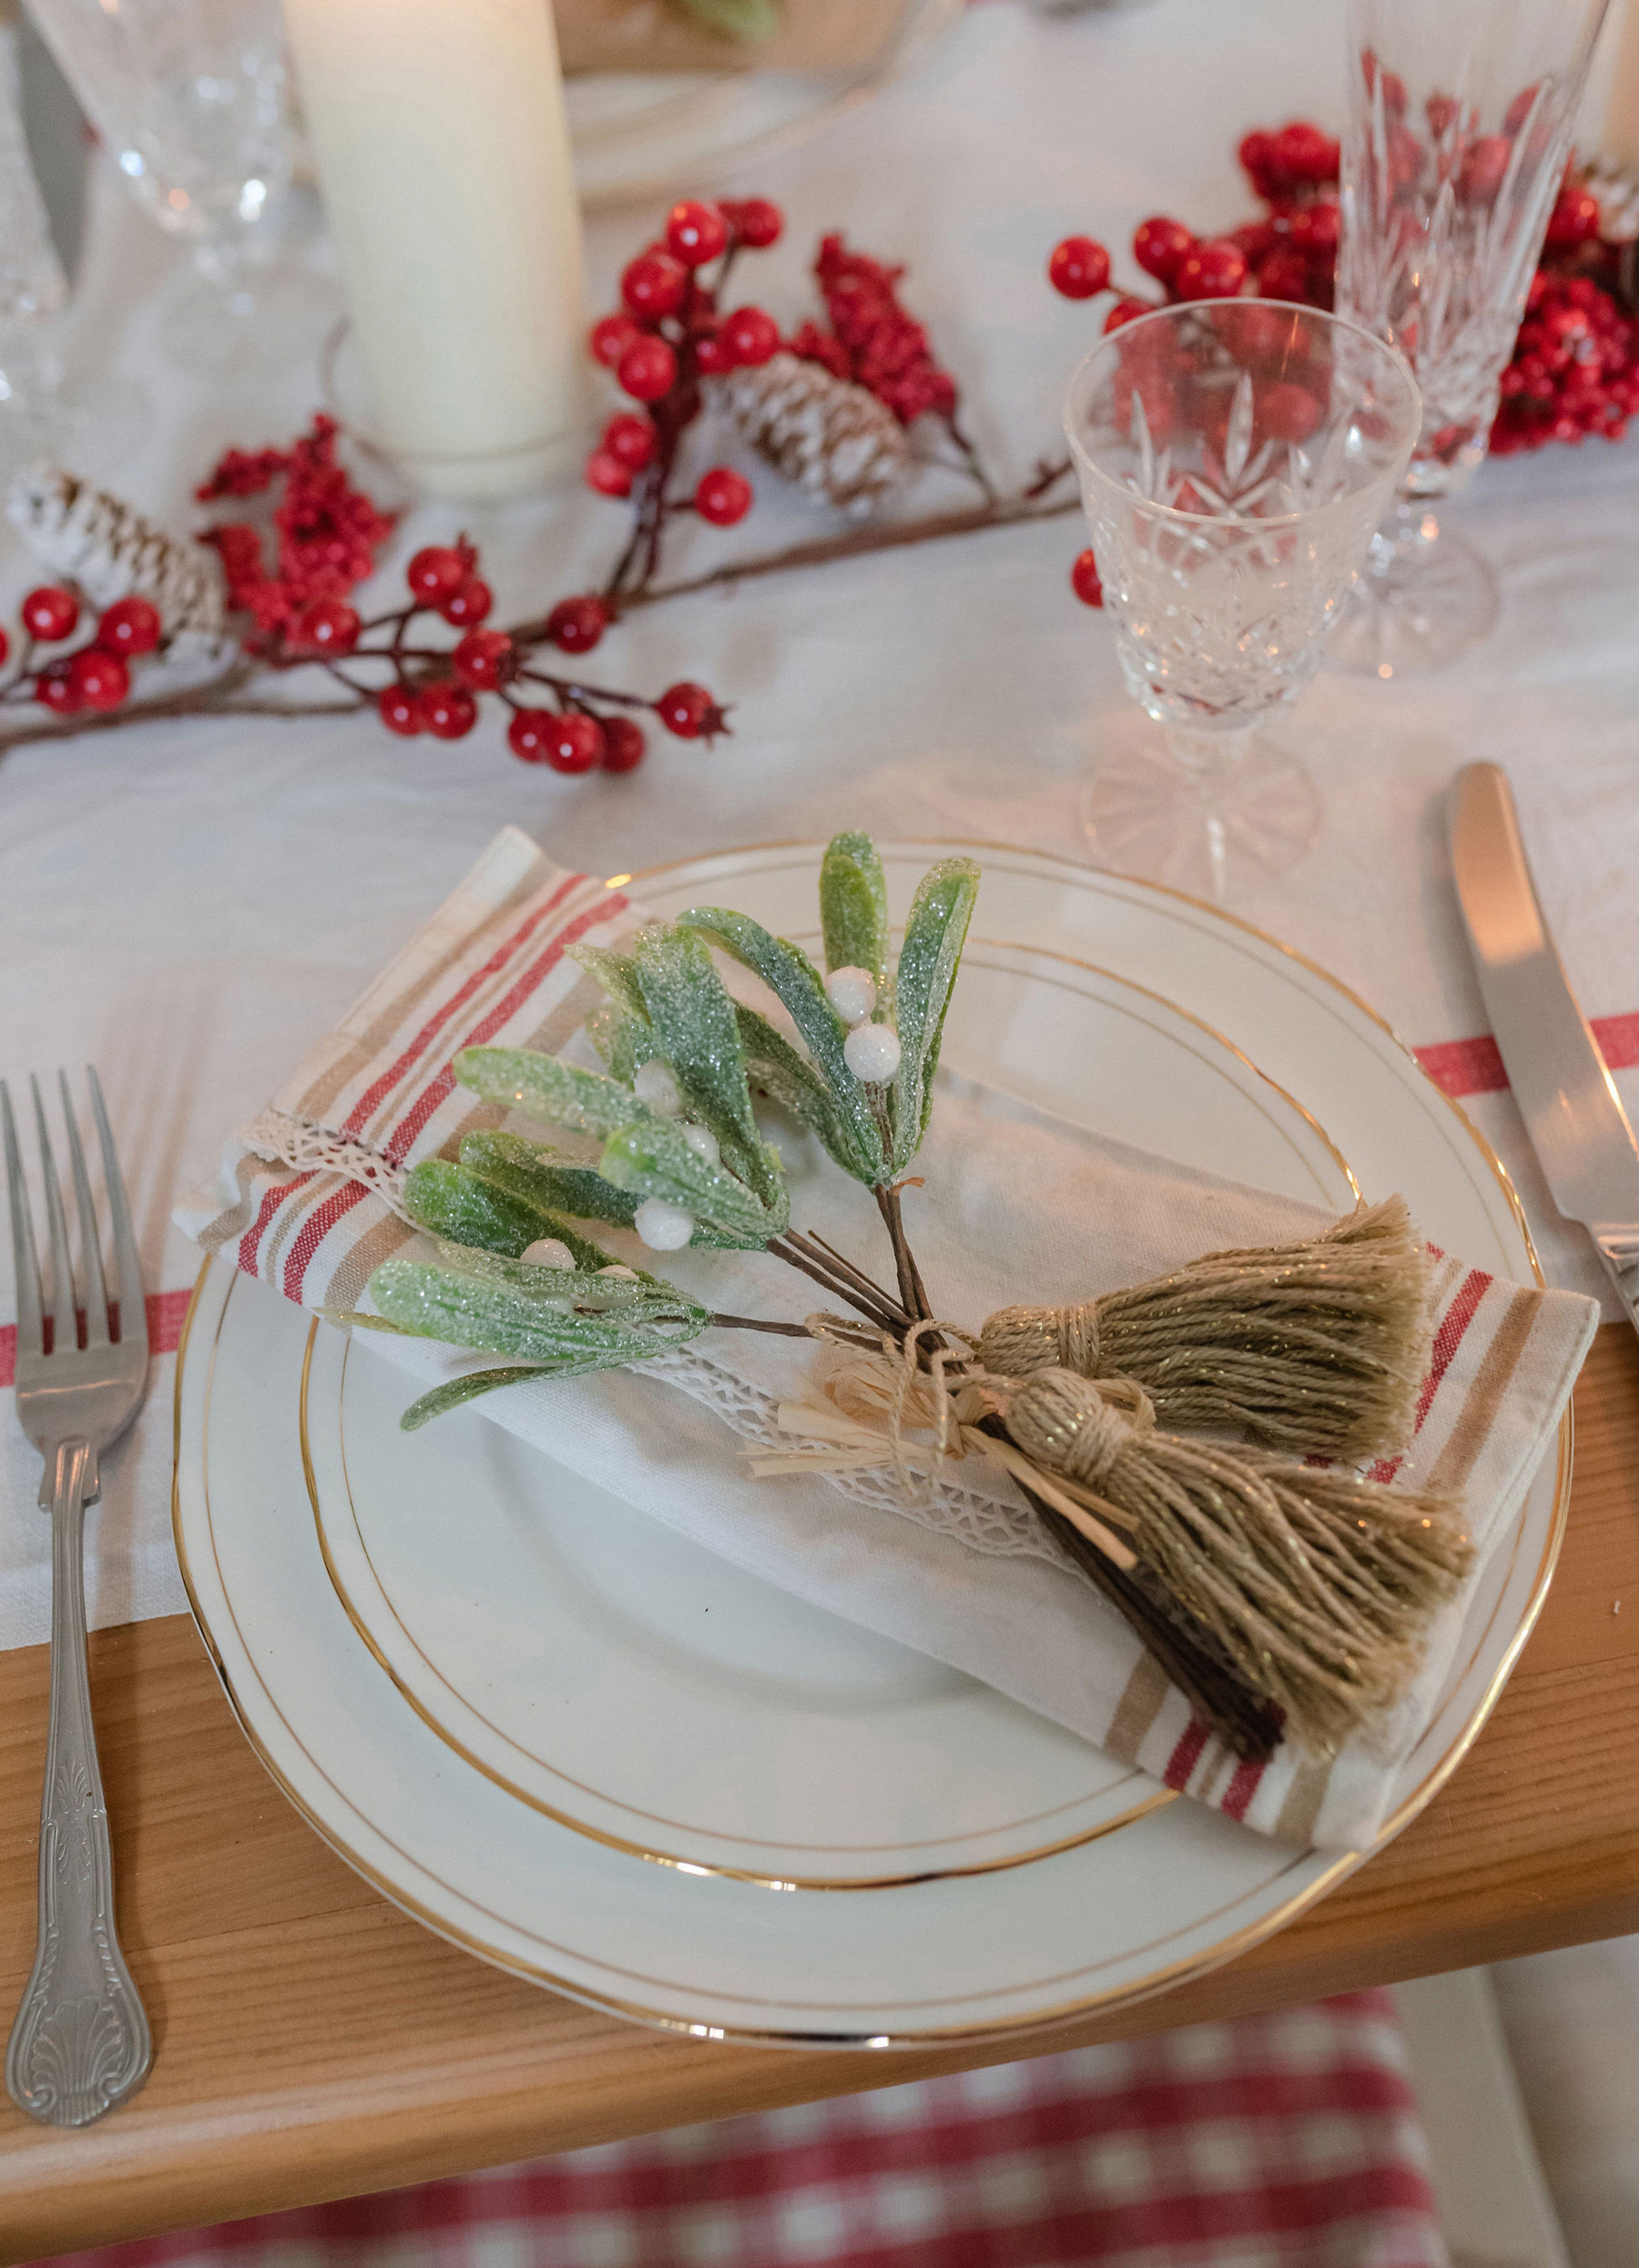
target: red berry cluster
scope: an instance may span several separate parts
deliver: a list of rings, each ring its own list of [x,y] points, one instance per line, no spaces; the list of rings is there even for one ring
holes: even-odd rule
[[[612,417],[586,466],[587,482],[599,494],[624,499],[638,487],[643,538],[623,566],[641,566],[646,544],[651,569],[662,520],[669,514],[691,508],[715,525],[730,526],[745,516],[753,500],[750,483],[728,467],[713,467],[702,476],[687,500],[667,496],[682,436],[702,409],[700,380],[766,363],[779,346],[779,331],[770,316],[753,304],[724,312],[719,305],[730,270],[741,250],[765,249],[779,240],[784,223],[779,208],[764,198],[711,203],[688,198],[670,209],[661,237],[628,263],[621,278],[622,308],[592,326],[589,351],[642,411],[625,411]]]
[[[957,383],[933,355],[925,327],[904,309],[895,290],[905,270],[849,249],[840,233],[822,238],[813,270],[826,303],[830,331],[806,320],[789,341],[790,351],[867,388],[888,406],[902,425],[927,412],[952,422],[958,405]]]
[[[270,570],[264,555],[262,533],[249,522],[220,523],[204,531],[199,540],[217,549],[227,578],[230,607],[249,615],[261,633],[282,633],[313,602],[341,598],[372,572],[377,550],[392,534],[396,522],[353,485],[335,455],[339,427],[334,420],[321,413],[288,451],[228,451],[207,481],[195,492],[199,502],[240,499],[265,493],[282,479],[284,489],[271,515],[276,560]]]
[[[1630,418],[1639,413],[1639,326],[1592,277],[1540,271],[1532,280],[1512,365],[1502,375],[1502,402],[1490,439],[1492,453],[1504,455],[1539,447],[1550,441],[1576,442],[1592,435],[1620,439]]]
[[[1593,434],[1618,439],[1639,411],[1639,327],[1616,297],[1617,252],[1600,239],[1600,204],[1588,188],[1567,178],[1554,206],[1490,442],[1493,453],[1506,454]],[[1186,300],[1246,294],[1331,309],[1339,230],[1338,142],[1312,122],[1295,120],[1276,130],[1254,129],[1238,145],[1240,164],[1267,208],[1264,216],[1216,239],[1199,240],[1183,222],[1159,215],[1139,223],[1132,245],[1136,264],[1163,287],[1162,300],[1117,297],[1105,316],[1106,332],[1158,305]],[[1407,123],[1408,92],[1397,74],[1381,72],[1381,97],[1391,178],[1405,198],[1431,179],[1454,179],[1459,196],[1471,205],[1495,198],[1515,138],[1532,114],[1539,90],[1532,85],[1517,95],[1497,136],[1466,136],[1456,101],[1437,94],[1428,98],[1426,137]],[[1110,290],[1111,265],[1105,248],[1086,237],[1071,237],[1054,249],[1047,271],[1055,289],[1071,299],[1090,299]],[[1380,72],[1369,50],[1360,58],[1369,90],[1376,95]]]
[[[342,600],[314,600],[261,652],[275,667],[315,661],[373,706],[388,730],[402,737],[463,738],[477,726],[481,697],[494,694],[508,710],[507,743],[516,757],[567,773],[632,770],[644,759],[646,734],[627,710],[649,710],[677,737],[708,739],[727,729],[725,715],[705,688],[686,680],[654,699],[582,683],[536,666],[536,649],[545,645],[579,654],[596,647],[613,615],[596,595],[560,600],[542,623],[509,632],[484,626],[494,601],[473,546],[463,538],[455,544],[422,547],[405,569],[410,604],[366,623]],[[411,643],[412,625],[433,614],[463,633],[451,647]],[[384,662],[392,672],[386,684],[372,689],[341,665]],[[524,697],[528,687],[541,687],[551,697],[552,707]]]
[[[74,589],[50,585],[29,591],[19,610],[25,638],[15,671],[0,687],[0,702],[34,700],[56,717],[117,710],[127,698],[131,685],[130,663],[159,647],[164,626],[158,610],[147,598],[133,595],[113,602],[95,620],[82,644],[41,661],[35,651],[40,646],[66,646],[82,625],[82,601]],[[0,629],[0,666],[8,656],[11,642]]]

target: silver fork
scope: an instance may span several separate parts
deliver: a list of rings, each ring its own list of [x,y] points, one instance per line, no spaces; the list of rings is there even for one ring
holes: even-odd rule
[[[38,1081],[31,1079],[49,1237],[50,1285],[45,1287],[37,1266],[31,1210],[8,1091],[0,1081],[0,1105],[15,1256],[18,1316],[15,1398],[20,1424],[46,1461],[38,1502],[53,1518],[53,1590],[49,1726],[39,1836],[37,1954],[6,2049],[5,2086],[15,2104],[39,2121],[65,2127],[87,2126],[126,2100],[146,2079],[152,2054],[148,2019],[116,1938],[111,1854],[89,1697],[83,1569],[84,1510],[100,1493],[98,1458],[127,1428],[146,1392],[148,1349],[144,1296],[127,1199],[99,1083],[88,1069],[90,1099],[104,1164],[117,1282],[118,1337],[115,1335],[89,1180],[66,1076],[58,1077],[81,1245],[81,1296],[77,1300],[62,1199]],[[79,1346],[76,1307],[84,1308],[86,1344]]]

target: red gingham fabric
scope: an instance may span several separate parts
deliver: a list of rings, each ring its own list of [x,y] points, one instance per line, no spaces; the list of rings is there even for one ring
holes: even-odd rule
[[[1390,1997],[1375,1991],[1227,2024],[1207,2025],[786,2110],[729,2119],[408,2190],[64,2256],[57,2268],[1451,2268],[1426,2171],[1426,2151]]]

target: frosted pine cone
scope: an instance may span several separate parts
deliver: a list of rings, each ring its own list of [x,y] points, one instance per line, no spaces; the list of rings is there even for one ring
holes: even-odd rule
[[[723,381],[722,398],[739,429],[774,468],[812,497],[859,517],[872,513],[903,477],[911,457],[904,432],[891,411],[863,386],[837,377],[820,365],[782,350],[761,366],[738,370]]]
[[[165,626],[164,660],[193,669],[225,667],[238,646],[224,625],[225,595],[215,558],[153,526],[120,498],[95,488],[61,468],[37,462],[18,471],[6,497],[5,516],[53,573],[72,580],[98,609],[131,594],[145,597],[158,609]]]

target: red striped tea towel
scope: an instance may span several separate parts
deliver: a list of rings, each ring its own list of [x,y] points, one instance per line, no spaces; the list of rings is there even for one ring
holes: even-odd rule
[[[735,1441],[770,1442],[775,1407],[809,1390],[812,1351],[799,1341],[714,1334],[638,1370],[512,1387],[473,1406],[562,1462],[776,1585],[953,1665],[1231,1816],[1286,1840],[1346,1849],[1371,1836],[1388,1807],[1396,1771],[1427,1723],[1459,1642],[1461,1602],[1436,1625],[1419,1683],[1394,1716],[1323,1766],[1283,1750],[1267,1767],[1239,1765],[1221,1752],[1085,1579],[1069,1567],[993,1469],[964,1460],[924,1501],[908,1506],[885,1473],[754,1480]],[[554,867],[526,838],[509,829],[344,1021],[229,1146],[220,1182],[183,1202],[177,1219],[200,1243],[309,1308],[356,1307],[373,1266],[414,1239],[394,1205],[404,1169],[500,1117],[453,1083],[451,1059],[468,1044],[570,1047],[599,994],[565,952],[575,941],[613,943],[641,918],[617,890]],[[911,1230],[939,1312],[971,1324],[1017,1297],[1074,1298],[1155,1274],[1205,1251],[1312,1233],[1327,1214],[1145,1155],[942,1073]],[[1598,1317],[1593,1301],[1502,1282],[1441,1255],[1436,1349],[1413,1445],[1379,1477],[1464,1490],[1482,1563],[1509,1533],[1554,1431]],[[667,1255],[666,1271],[719,1310],[797,1318],[809,1310],[812,1289],[764,1254]],[[796,1220],[872,1264],[881,1227],[861,1192],[807,1142],[785,1135]],[[365,1336],[363,1344],[406,1372],[406,1394],[484,1360],[417,1340]]]

